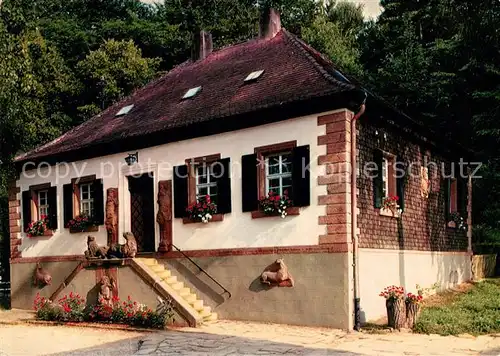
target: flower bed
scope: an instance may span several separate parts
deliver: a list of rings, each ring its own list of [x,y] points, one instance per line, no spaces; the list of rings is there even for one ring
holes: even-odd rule
[[[34,308],[37,320],[52,321],[75,322],[94,322],[101,323],[122,324],[138,327],[163,329],[167,323],[173,320],[173,310],[171,302],[167,302],[167,305],[160,311],[155,311],[134,301],[129,297],[124,301],[120,301],[118,297],[113,297],[111,305],[100,303],[93,305],[86,305],[85,300],[79,294],[71,293],[60,298],[57,302],[53,302],[37,294],[34,303]]]

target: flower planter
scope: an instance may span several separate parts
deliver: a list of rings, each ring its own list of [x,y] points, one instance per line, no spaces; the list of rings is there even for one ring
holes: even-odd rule
[[[406,322],[406,308],[404,299],[387,299],[386,302],[387,315],[388,323],[389,327],[396,329],[400,329],[404,327]]]
[[[267,214],[264,212],[260,210],[256,211],[251,212],[252,219],[262,218],[271,217],[280,217],[281,219],[281,215],[279,213],[273,214]],[[287,209],[287,216],[293,216],[300,215],[300,208],[298,207],[291,207]]]
[[[202,219],[195,219],[187,217],[188,218],[183,218],[183,224],[187,224],[204,223],[200,220]],[[222,214],[216,214],[212,216],[208,223],[213,222],[219,222],[224,220],[224,215]]]
[[[420,304],[414,303],[406,303],[406,323],[408,328],[413,328],[417,320],[420,313],[421,307],[420,309]]]
[[[74,234],[75,233],[94,232],[97,232],[98,230],[98,226],[88,226],[87,228],[81,229],[69,228],[70,232],[70,233]]]

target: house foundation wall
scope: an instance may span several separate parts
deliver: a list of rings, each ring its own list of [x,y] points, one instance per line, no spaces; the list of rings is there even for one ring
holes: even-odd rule
[[[302,253],[281,255],[277,254],[193,258],[194,261],[213,277],[232,294],[231,298],[216,284],[187,259],[168,259],[160,260],[182,281],[196,292],[198,296],[218,314],[220,319],[243,320],[310,326],[317,326],[349,329],[352,318],[349,303],[349,283],[346,272],[350,253]],[[264,269],[278,258],[283,258],[294,281],[294,287],[269,287],[261,283],[260,276]]]
[[[422,288],[429,288],[436,284],[437,290],[443,290],[472,279],[471,255],[465,252],[438,252],[405,250],[365,249],[359,249],[360,253],[359,261],[360,279],[361,314],[362,322],[373,321],[385,317],[386,313],[384,299],[378,295],[385,287],[393,285],[404,287],[407,292],[417,294],[417,284]]]

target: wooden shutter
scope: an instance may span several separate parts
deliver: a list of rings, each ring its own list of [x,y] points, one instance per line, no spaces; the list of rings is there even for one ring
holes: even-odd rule
[[[73,219],[73,184],[69,183],[71,184],[67,184],[63,185],[63,207],[64,225],[65,227],[69,227],[68,226],[69,221]]]
[[[257,154],[251,154],[242,156],[242,212],[249,212],[254,211],[258,209],[258,191],[257,168]]]
[[[376,165],[376,170],[372,173],[374,174],[373,183],[373,191],[374,207],[379,209],[382,207],[383,189],[382,165],[383,163],[383,152],[379,149],[374,150],[373,161]]]
[[[91,188],[93,192],[94,204],[94,212],[93,221],[98,225],[104,225],[104,194],[103,183],[102,179],[97,179],[92,184]]]
[[[310,206],[310,169],[309,165],[310,161],[310,151],[309,144],[305,146],[300,146],[293,149],[292,154],[292,179],[293,183],[292,192],[292,198],[295,206]]]
[[[50,187],[48,191],[48,203],[49,207],[48,212],[49,228],[52,230],[56,230],[58,227],[58,219],[57,214],[58,216],[57,195],[57,187]]]
[[[232,209],[231,196],[231,175],[230,158],[226,158],[218,161],[213,167],[217,167],[215,172],[217,177],[219,177],[217,180],[217,209],[218,213],[230,213]]]
[[[32,194],[30,190],[22,192],[22,201],[23,223],[23,231],[26,231],[29,227],[29,225],[32,221],[31,210]]]
[[[467,179],[462,178],[458,178],[457,181],[457,210],[464,219],[467,217],[467,197],[468,193],[467,184]]]
[[[405,205],[405,192],[406,180],[407,172],[405,163],[404,163],[400,157],[397,157],[396,163],[397,162],[396,168],[400,168],[394,172],[397,174],[396,183],[397,187],[396,188],[396,193],[399,198],[399,199],[398,203],[401,210],[404,211]],[[400,177],[401,173],[401,169],[402,169],[404,170],[404,174]]]
[[[445,203],[445,213],[446,219],[449,219],[450,214],[450,210],[451,188],[451,180],[450,178],[446,178],[444,182],[445,188],[444,186],[445,197],[444,195]]]
[[[182,218],[187,215],[186,210],[188,202],[188,165],[175,166],[173,172],[174,194],[174,218]]]

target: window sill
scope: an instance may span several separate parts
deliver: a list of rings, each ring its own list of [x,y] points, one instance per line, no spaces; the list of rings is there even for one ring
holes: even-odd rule
[[[455,222],[453,221],[449,221],[446,226],[448,227],[446,228],[456,229],[457,227]]]
[[[275,217],[280,217],[280,215],[279,214],[273,215],[268,215],[261,211],[253,211],[252,213],[251,211],[252,219]],[[295,216],[300,215],[300,208],[298,207],[291,207],[287,209],[287,216]]]
[[[46,230],[43,235],[29,237],[33,239],[44,237],[52,237],[53,235],[53,231],[51,230]]]
[[[394,218],[399,218],[401,215],[401,213],[397,211],[395,212],[391,211],[393,210],[387,209],[382,208],[380,209],[379,210],[379,214],[380,216],[384,216]]]
[[[88,227],[82,231],[82,230],[75,229],[73,228],[69,228],[70,233],[73,234],[80,233],[91,232],[95,232],[99,231],[99,227],[97,226],[91,226],[89,227]]]
[[[224,214],[215,214],[211,217],[213,218],[206,224],[213,222],[219,222],[224,220]],[[183,219],[183,224],[195,224],[200,223],[198,224],[203,224],[201,221],[195,220],[186,217],[184,218]]]

